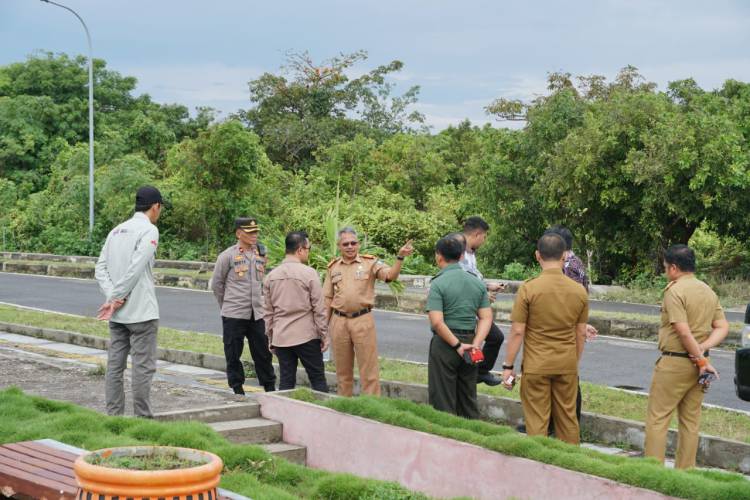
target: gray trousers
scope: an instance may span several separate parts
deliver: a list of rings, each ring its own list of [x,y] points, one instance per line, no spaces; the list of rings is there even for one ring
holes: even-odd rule
[[[150,400],[150,391],[153,376],[156,370],[156,360],[158,319],[143,322],[128,324],[110,322],[110,343],[105,381],[105,390],[106,410],[108,415],[123,415],[125,408],[125,399],[123,377],[129,353],[132,360],[132,388],[135,416],[153,417]]]

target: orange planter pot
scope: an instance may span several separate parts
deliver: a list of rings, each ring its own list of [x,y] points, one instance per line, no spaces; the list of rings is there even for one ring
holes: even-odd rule
[[[117,469],[91,464],[85,461],[85,455],[78,458],[74,464],[74,471],[79,487],[77,498],[81,500],[112,500],[115,496],[122,500],[130,499],[145,500],[217,500],[216,488],[219,484],[223,463],[219,457],[211,453],[186,448],[147,446],[106,449],[92,452],[87,455],[97,454],[103,457],[114,456],[145,456],[169,452],[175,452],[179,458],[205,463],[203,465],[182,469],[155,471],[145,471]]]

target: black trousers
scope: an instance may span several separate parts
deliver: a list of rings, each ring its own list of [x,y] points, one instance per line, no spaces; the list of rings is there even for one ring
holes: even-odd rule
[[[279,390],[295,389],[298,360],[301,362],[308,376],[312,388],[317,391],[328,393],[329,389],[326,381],[323,354],[321,351],[321,339],[314,339],[299,345],[287,347],[278,347],[274,346],[276,355],[279,362],[279,372],[280,379]]]
[[[485,374],[492,370],[498,357],[504,339],[504,335],[498,326],[493,322],[491,326],[482,349],[484,356],[484,361],[478,365],[478,375]]]
[[[451,346],[434,333],[430,342],[428,358],[428,398],[429,404],[438,410],[471,419],[479,419],[477,397],[477,370],[476,365],[466,363]],[[454,335],[463,343],[469,343],[474,336],[473,332],[460,332],[453,330]]]
[[[245,383],[245,372],[241,361],[244,345],[244,340],[247,339],[256,374],[259,382],[267,392],[275,390],[276,377],[272,363],[272,355],[268,346],[268,339],[265,333],[265,324],[264,320],[230,318],[222,316],[224,350],[227,367],[227,373],[228,385],[233,388]]]

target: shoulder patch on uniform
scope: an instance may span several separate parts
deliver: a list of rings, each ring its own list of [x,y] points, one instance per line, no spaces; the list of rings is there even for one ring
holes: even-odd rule
[[[524,280],[524,284],[525,283],[529,282],[538,278],[540,276],[533,276],[535,277],[527,278],[528,279]]]
[[[338,257],[333,259],[327,264],[327,268],[329,268],[340,259]]]

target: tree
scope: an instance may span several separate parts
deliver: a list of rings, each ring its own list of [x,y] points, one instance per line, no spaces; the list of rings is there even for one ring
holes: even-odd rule
[[[424,119],[420,113],[409,111],[409,107],[417,101],[419,87],[412,87],[400,96],[392,96],[393,84],[386,81],[389,74],[402,70],[403,63],[396,61],[378,67],[359,77],[353,78],[348,75],[354,65],[368,59],[365,51],[360,51],[349,54],[342,54],[321,63],[315,63],[307,52],[289,53],[281,74],[266,73],[249,83],[251,101],[256,106],[237,115],[260,136],[270,159],[291,169],[306,168],[314,161],[313,154],[317,149],[352,138],[359,134],[381,139],[396,132],[406,131],[423,123]]]

